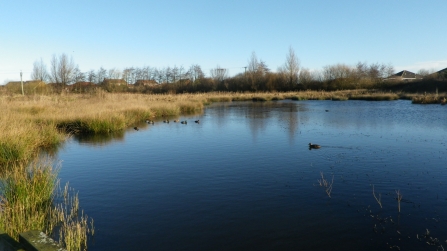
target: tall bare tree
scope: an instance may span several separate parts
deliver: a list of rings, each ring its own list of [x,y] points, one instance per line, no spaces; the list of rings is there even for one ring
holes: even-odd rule
[[[63,86],[72,83],[74,80],[74,73],[75,65],[72,57],[69,59],[67,55],[64,53],[59,56],[53,55],[51,62],[51,73],[50,77],[53,82],[55,83]]]
[[[96,83],[99,84],[103,83],[104,80],[107,76],[107,70],[105,68],[101,67],[100,68],[97,72],[96,75]]]
[[[298,84],[300,67],[300,62],[298,58],[295,54],[293,47],[289,47],[289,51],[286,57],[286,61],[284,65],[281,69],[282,74],[284,75],[287,80],[288,85],[291,86]]]
[[[248,71],[246,72],[248,81],[250,86],[252,90],[257,91],[259,88],[259,83],[264,74],[264,68],[268,69],[265,64],[265,63],[260,60],[259,61],[255,52],[252,52],[252,54],[248,62]]]
[[[49,76],[46,65],[43,61],[42,57],[40,60],[41,61],[35,61],[33,65],[33,71],[31,77],[31,79],[36,80],[44,81],[44,82],[48,81],[49,77]]]
[[[87,78],[88,82],[93,83],[95,81],[96,77],[95,71],[94,70],[90,70],[87,74]]]
[[[194,64],[192,65],[191,65],[188,71],[188,74],[191,81],[193,82],[199,79],[201,79],[205,77],[205,75],[202,70],[200,66],[198,64]]]

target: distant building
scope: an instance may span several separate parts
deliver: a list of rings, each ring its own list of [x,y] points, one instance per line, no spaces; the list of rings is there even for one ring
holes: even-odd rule
[[[402,71],[390,76],[384,80],[401,81],[411,81],[420,79],[424,78],[420,75],[406,70],[404,70]]]
[[[38,80],[33,80],[29,81],[23,81],[23,87],[25,94],[31,94],[44,93],[48,91],[49,89],[49,85],[45,84],[45,82]],[[22,85],[20,81],[11,81],[6,84],[5,87],[9,92],[14,93],[21,93],[22,88],[21,87]]]
[[[134,85],[137,86],[147,86],[147,87],[159,85],[158,84],[155,80],[137,80]]]
[[[70,85],[66,87],[70,89],[69,90],[76,92],[83,92],[92,89],[94,89],[96,86],[97,85],[92,82],[88,82],[82,81],[81,82],[77,82],[71,85]]]
[[[127,86],[128,83],[123,79],[104,79],[102,83],[102,85],[109,86]]]
[[[447,80],[447,68],[441,70],[431,74],[426,77],[432,79]]]

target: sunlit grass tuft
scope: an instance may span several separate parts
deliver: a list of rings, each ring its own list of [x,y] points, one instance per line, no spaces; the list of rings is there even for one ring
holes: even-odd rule
[[[0,207],[0,228],[4,229],[10,236],[17,240],[20,233],[32,230],[37,230],[45,232],[49,236],[57,237],[54,230],[59,229],[59,243],[68,250],[83,250],[87,245],[87,236],[93,233],[93,220],[89,220],[83,213],[79,214],[79,202],[78,195],[69,191],[68,183],[63,193],[58,191],[59,183],[57,176],[60,168],[57,165],[54,169],[52,163],[48,161],[39,159],[28,165],[14,164],[4,169],[2,173],[0,191],[1,196]]]

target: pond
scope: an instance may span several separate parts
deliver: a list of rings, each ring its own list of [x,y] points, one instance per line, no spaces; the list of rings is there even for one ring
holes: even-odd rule
[[[215,103],[209,106],[200,114],[170,119],[170,123],[141,124],[138,131],[131,128],[123,133],[107,137],[71,138],[57,154],[57,158],[62,160],[61,183],[70,182],[70,186],[78,190],[81,206],[86,214],[95,219],[95,236],[89,241],[89,250],[385,250],[435,250],[447,247],[447,107],[439,105],[415,105],[403,100],[379,102],[357,101],[287,101]],[[321,149],[309,149],[309,142],[321,145]],[[173,119],[188,120],[188,124],[174,123]],[[402,197],[398,201],[397,191]]]

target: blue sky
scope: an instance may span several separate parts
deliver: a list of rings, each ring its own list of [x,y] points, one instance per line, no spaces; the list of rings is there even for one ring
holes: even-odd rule
[[[43,59],[49,69],[51,56],[65,53],[72,57],[82,71],[117,68],[150,66],[160,68],[176,66],[188,67],[193,64],[199,64],[206,74],[218,65],[229,70],[231,75],[242,72],[253,51],[273,72],[284,63],[289,47],[293,48],[303,67],[313,70],[318,70],[325,66],[340,63],[354,65],[358,62],[393,64],[397,72],[404,69],[417,72],[420,68],[439,70],[447,67],[447,0],[405,0],[330,0],[288,1],[282,0],[232,1],[197,0],[121,1],[74,0],[54,1],[39,1],[5,0],[0,3],[0,85],[7,80],[19,80],[21,69],[24,74],[24,80],[29,80],[34,61]]]

